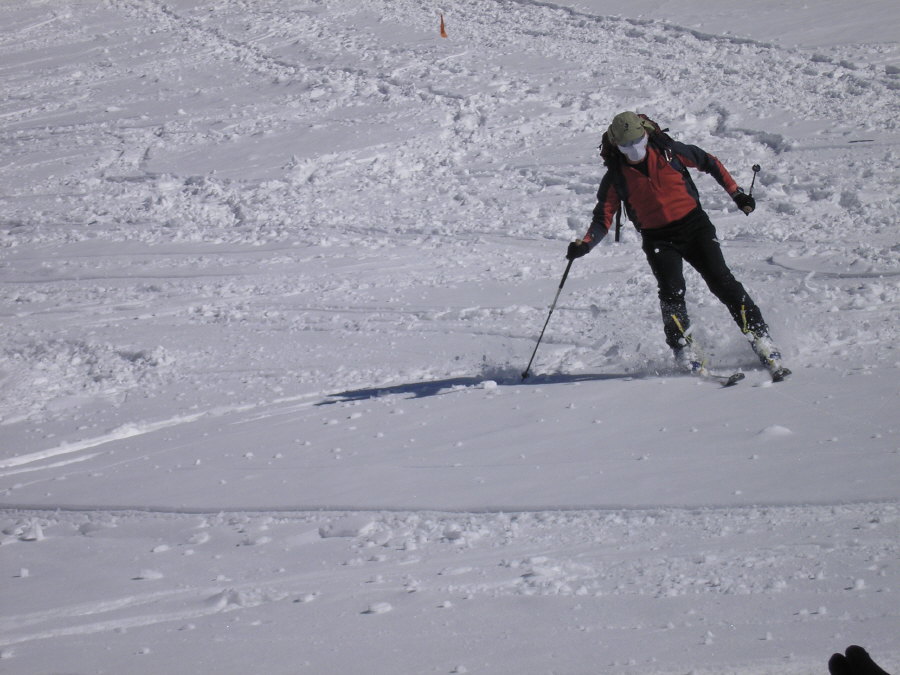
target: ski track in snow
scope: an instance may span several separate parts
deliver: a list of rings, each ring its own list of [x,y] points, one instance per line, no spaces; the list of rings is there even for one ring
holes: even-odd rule
[[[213,672],[776,673],[821,673],[830,653],[860,641],[896,671],[898,615],[897,368],[900,250],[897,241],[897,41],[868,40],[871,29],[850,28],[846,43],[809,48],[690,26],[651,6],[638,17],[608,3],[462,0],[442,9],[419,0],[308,2],[110,0],[101,4],[33,1],[0,5],[0,233],[0,572],[5,580],[0,659],[17,671],[185,672],[201,661]],[[699,338],[721,368],[747,370],[748,380],[729,391],[672,375],[659,329],[654,285],[632,230],[575,264],[527,385],[518,380],[563,269],[565,243],[585,231],[600,171],[595,147],[611,115],[623,109],[645,110],[681,139],[715,152],[746,189],[756,162],[758,211],[745,219],[706,176],[697,180],[731,264],[763,309],[796,375],[771,387],[724,311],[689,270],[690,307]],[[869,10],[886,26],[899,17],[891,2]],[[443,11],[451,37],[437,38],[437,12]],[[734,31],[752,21],[734,7]]]

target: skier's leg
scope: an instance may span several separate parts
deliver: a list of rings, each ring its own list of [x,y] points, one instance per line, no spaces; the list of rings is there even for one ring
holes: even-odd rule
[[[749,340],[753,349],[763,365],[780,378],[790,373],[781,364],[781,354],[769,335],[768,327],[759,308],[746,291],[742,284],[735,278],[724,259],[714,227],[704,213],[702,218],[695,221],[693,236],[684,250],[685,258],[701,275],[713,294],[726,306],[733,319]]]
[[[688,332],[690,324],[685,301],[685,281],[683,275],[683,260],[681,254],[671,243],[664,241],[654,241],[648,237],[644,239],[643,248],[652,272],[657,282],[660,306],[666,343],[672,350],[677,352],[685,346],[684,333]]]
[[[714,227],[704,213],[703,218],[696,223],[694,235],[684,250],[684,257],[700,274],[713,294],[725,305],[737,325],[744,333],[766,334],[768,329],[759,308],[749,295],[741,283],[736,279],[725,261]]]

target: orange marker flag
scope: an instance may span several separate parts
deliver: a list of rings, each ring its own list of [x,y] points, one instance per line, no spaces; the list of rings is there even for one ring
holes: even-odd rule
[[[443,38],[448,38],[448,35],[445,29],[445,25],[443,15],[442,13],[440,16],[440,36]]]

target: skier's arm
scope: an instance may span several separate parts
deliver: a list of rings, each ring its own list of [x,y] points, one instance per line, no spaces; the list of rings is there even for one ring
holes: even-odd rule
[[[591,223],[583,240],[591,248],[597,245],[607,234],[612,224],[615,215],[621,204],[620,198],[608,173],[601,180],[597,195],[597,203],[594,209]]]
[[[695,168],[712,176],[729,195],[733,197],[738,192],[739,188],[736,182],[717,157],[696,146],[673,141],[672,149],[685,166]]]

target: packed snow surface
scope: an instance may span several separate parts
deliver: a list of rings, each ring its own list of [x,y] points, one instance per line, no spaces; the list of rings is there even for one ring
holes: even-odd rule
[[[418,0],[109,0],[0,2],[0,579],[0,671],[14,673],[162,673],[819,674],[832,653],[860,643],[890,672],[900,671],[900,409],[898,184],[900,87],[899,4],[889,0],[809,3],[665,0],[464,0],[440,6]],[[686,278],[696,337],[719,372],[748,374],[732,389],[674,373],[663,339],[654,283],[630,225],[573,265],[526,381],[521,377],[565,268],[565,245],[586,230],[602,170],[596,146],[612,115],[627,108],[650,114],[676,138],[714,152],[746,190],[752,185],[759,208],[747,218],[708,176],[695,176],[729,262],[762,309],[794,375],[773,385],[724,309],[691,270]]]

